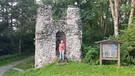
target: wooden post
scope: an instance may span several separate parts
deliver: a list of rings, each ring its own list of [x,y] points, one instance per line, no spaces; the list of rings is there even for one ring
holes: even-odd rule
[[[102,65],[102,50],[103,46],[102,48],[102,42],[100,45],[100,65]]]
[[[118,66],[120,66],[120,44],[118,44]]]

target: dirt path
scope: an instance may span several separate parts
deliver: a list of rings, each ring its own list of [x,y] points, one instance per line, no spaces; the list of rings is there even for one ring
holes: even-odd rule
[[[12,63],[4,66],[0,67],[0,76],[2,76],[6,71],[14,66],[27,60],[33,57],[29,57],[24,59],[23,59]]]

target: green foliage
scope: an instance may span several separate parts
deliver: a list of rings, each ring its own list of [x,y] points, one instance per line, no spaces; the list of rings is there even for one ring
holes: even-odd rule
[[[12,46],[10,45],[10,41],[11,42],[9,38],[5,37],[6,36],[2,37],[0,35],[0,45],[1,43],[0,48],[0,56],[3,55],[7,54],[11,54],[13,50]]]
[[[82,57],[83,59],[88,51],[88,49],[87,49],[85,44],[82,44],[81,47],[82,53]]]
[[[99,62],[99,50],[96,49],[98,48],[92,48],[90,45],[89,47],[85,47],[84,50],[88,51],[87,52],[83,60],[85,63],[94,64],[98,64]]]
[[[121,11],[126,13],[130,11],[131,9],[131,4],[127,4],[122,6],[121,7]]]
[[[0,21],[0,55],[11,54],[21,52],[34,52],[34,40],[35,35],[36,13],[37,5],[35,5],[34,0],[0,0],[0,19],[1,17],[2,21]],[[82,57],[85,58],[86,53],[89,59],[96,52],[92,50],[93,51],[92,54],[89,50],[95,45],[94,42],[97,41],[104,39],[106,37],[113,35],[113,24],[111,12],[109,8],[109,1],[107,0],[43,0],[43,3],[47,5],[52,5],[53,9],[53,16],[54,20],[58,20],[62,18],[65,18],[68,5],[74,5],[75,2],[79,3],[77,5],[80,9],[81,7],[81,17],[83,25],[82,27],[83,29],[83,40],[82,51]],[[132,44],[135,44],[134,24],[129,26],[128,28],[126,26],[128,19],[130,8],[131,10],[130,4],[131,0],[121,0],[120,8],[119,13],[120,13],[119,16],[119,28],[120,30],[123,29],[127,28],[126,30],[121,31],[120,36],[116,37],[118,38],[112,38],[123,42],[124,42],[121,47],[121,59],[123,63],[128,63],[133,62],[134,64],[134,58],[130,57],[129,52],[135,47],[132,47]],[[11,3],[16,2],[17,2],[17,5],[8,4],[11,2]],[[17,27],[17,30],[15,30],[14,31],[13,26]],[[11,21],[14,20],[16,21]],[[92,47],[87,47],[90,46]]]
[[[113,27],[112,23],[110,19],[112,17],[111,14],[111,13],[108,8],[109,6],[109,1],[107,0],[99,0],[101,1],[97,0],[86,0],[86,2],[82,3],[83,4],[79,7],[83,10],[81,10],[81,14],[82,22],[84,23],[83,26],[83,27],[87,26],[91,28],[90,29],[89,32],[92,33],[91,36],[87,36],[90,37],[94,36],[96,38],[91,38],[93,39],[100,40],[101,36],[103,40],[103,36],[108,37],[108,35],[112,35],[113,33]],[[87,31],[87,29],[83,29],[86,31]]]
[[[29,49],[29,52],[33,52],[34,44],[33,46],[34,40],[33,40],[35,36],[34,33],[35,35],[35,27],[36,19],[35,21],[36,17],[35,18],[36,14],[37,5],[35,5],[34,0],[0,0],[0,7],[1,5],[0,14],[1,19],[0,22],[0,44],[3,44],[1,45],[0,46],[0,56],[2,55],[18,53],[18,52],[22,53],[26,52],[24,50],[28,51]],[[15,28],[17,29],[14,29]]]
[[[124,50],[124,53],[128,54],[125,56],[128,58],[122,59],[126,62],[135,64],[135,61],[134,63],[135,59],[130,55],[129,54],[132,50],[133,49],[135,48],[135,47],[132,46],[135,45],[135,30],[134,32],[135,28],[135,24],[134,23],[130,25],[129,25],[127,29],[122,32],[124,33],[120,36],[120,40],[121,38],[122,42],[124,42],[124,43],[122,47],[122,50]]]
[[[43,4],[47,5],[51,5],[53,8],[52,7],[53,13],[53,19],[56,20],[56,21],[61,19],[62,17],[62,19],[65,18],[66,14],[66,12],[68,5],[70,5],[72,1],[73,0],[66,0],[68,1],[62,0],[42,0]]]
[[[120,50],[121,50],[120,54],[121,60],[121,64],[126,65],[131,64],[131,59],[130,61],[131,55],[130,57],[129,52],[133,49],[132,45],[129,44],[128,40],[124,40],[123,41],[123,37],[121,36],[116,37],[116,39],[114,36],[109,39],[116,40],[123,42],[123,44],[121,44]],[[127,37],[125,35],[124,39]],[[122,34],[124,35],[126,34]]]
[[[121,60],[122,64],[126,65],[129,64],[135,64],[135,58],[134,57],[130,55],[130,53],[135,47],[132,46],[135,45],[135,30],[134,32],[135,28],[135,24],[134,23],[130,25],[128,25],[128,28],[124,30],[121,30],[120,35],[117,37],[111,36],[110,39],[117,40],[123,42],[123,44],[121,46]]]
[[[101,28],[95,26],[91,27],[89,26],[91,25],[87,25],[83,24],[83,30],[82,28],[83,32],[83,35],[82,33],[83,41],[82,39],[83,43],[83,44],[93,46],[95,41],[98,41],[103,39],[105,35],[104,34],[101,29]],[[96,29],[96,30],[95,31],[95,29]]]
[[[97,65],[90,65],[82,63],[74,62],[70,62],[66,65],[64,65],[58,66],[56,63],[52,63],[46,66],[42,66],[44,67],[36,69],[35,68],[33,69],[29,69],[23,72],[17,72],[13,70],[12,69],[6,72],[3,76],[134,76],[135,72],[135,70],[134,72],[135,68],[132,66],[125,66],[125,67],[123,66],[119,67],[115,65],[101,65],[103,66]],[[29,64],[24,65],[26,66]]]

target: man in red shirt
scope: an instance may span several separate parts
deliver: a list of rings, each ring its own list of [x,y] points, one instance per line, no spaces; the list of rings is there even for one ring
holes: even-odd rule
[[[62,39],[59,45],[60,58],[60,60],[64,60],[64,57],[65,45]]]

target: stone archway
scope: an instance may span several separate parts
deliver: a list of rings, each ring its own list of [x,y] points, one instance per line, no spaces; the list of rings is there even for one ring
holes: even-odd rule
[[[60,41],[63,40],[65,44],[66,47],[66,34],[63,32],[58,31],[56,34],[56,54],[58,57],[59,53],[59,49],[58,49]],[[65,51],[66,51],[66,50],[65,49]]]

